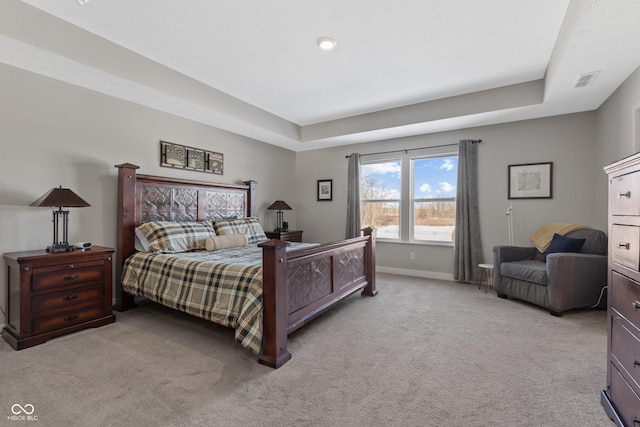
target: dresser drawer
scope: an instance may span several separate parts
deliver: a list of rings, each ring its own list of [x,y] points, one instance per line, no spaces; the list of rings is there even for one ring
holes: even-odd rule
[[[635,326],[640,329],[640,284],[614,271],[612,274],[612,281],[610,290],[611,300],[611,306]]]
[[[640,215],[640,173],[636,172],[612,178],[609,192],[611,213],[613,215]]]
[[[32,314],[39,314],[50,310],[59,309],[67,307],[79,307],[99,303],[104,297],[104,288],[101,284],[97,286],[68,290],[35,297],[32,298]]]
[[[43,268],[34,269],[32,280],[32,291],[39,291],[62,287],[72,287],[94,281],[104,281],[104,260],[98,260],[93,262],[66,264]]]
[[[32,324],[32,330],[33,334],[40,334],[92,320],[100,317],[104,315],[104,309],[103,304],[91,307],[69,311],[52,316],[33,319]]]
[[[622,419],[627,426],[636,426],[640,425],[640,398],[627,383],[614,365],[611,365],[611,371],[610,394]]]
[[[635,336],[613,317],[611,327],[611,350],[612,354],[627,374],[630,379],[630,383],[635,392],[640,394],[640,340]]]
[[[640,253],[639,249],[640,243],[640,227],[627,225],[613,224],[611,234],[611,252],[612,261],[637,271],[640,270]]]

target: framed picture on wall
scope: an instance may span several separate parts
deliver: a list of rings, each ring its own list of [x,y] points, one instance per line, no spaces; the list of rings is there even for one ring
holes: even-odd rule
[[[552,198],[552,162],[547,162],[543,163],[537,163],[510,165],[508,167],[508,199],[537,199]]]
[[[160,141],[160,166],[204,172],[222,175],[223,171],[224,158],[222,153],[213,152],[200,149],[164,141]]]
[[[325,179],[323,180],[317,180],[317,201],[332,201],[332,179]]]

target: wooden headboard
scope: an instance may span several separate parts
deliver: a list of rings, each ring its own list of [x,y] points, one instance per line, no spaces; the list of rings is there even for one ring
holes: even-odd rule
[[[241,185],[217,184],[208,182],[187,180],[137,174],[138,166],[126,163],[115,166],[118,170],[117,243],[115,258],[116,262],[116,282],[119,289],[123,262],[135,252],[134,244],[135,240],[134,232],[136,227],[145,222],[154,221],[198,221],[231,217],[242,217],[255,216],[257,212],[256,193],[256,181],[248,181]],[[122,292],[116,292],[116,309],[125,310],[134,306],[132,296],[130,301],[123,301]]]

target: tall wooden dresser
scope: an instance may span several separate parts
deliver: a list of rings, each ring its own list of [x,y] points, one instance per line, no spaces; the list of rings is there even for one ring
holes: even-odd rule
[[[609,235],[608,350],[607,389],[602,391],[601,402],[610,418],[619,426],[640,427],[640,152],[603,168],[609,177],[608,227]]]

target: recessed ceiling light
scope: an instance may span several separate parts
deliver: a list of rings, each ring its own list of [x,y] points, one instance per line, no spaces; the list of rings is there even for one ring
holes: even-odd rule
[[[327,37],[322,37],[318,39],[317,43],[320,48],[321,49],[327,51],[334,49],[337,44],[337,43],[334,39]]]

